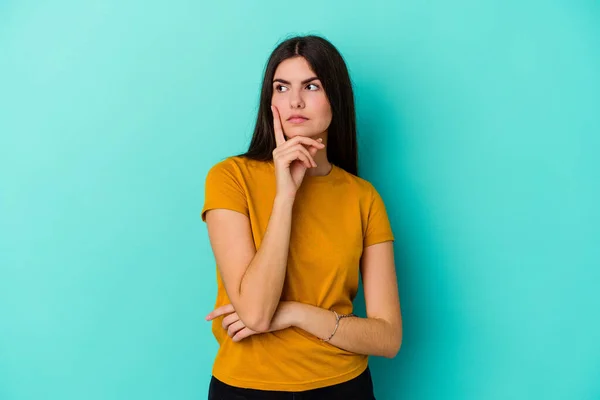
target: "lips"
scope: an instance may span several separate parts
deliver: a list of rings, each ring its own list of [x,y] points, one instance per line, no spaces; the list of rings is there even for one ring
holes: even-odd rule
[[[288,122],[295,123],[301,123],[307,121],[307,118],[301,117],[292,117],[288,119]]]

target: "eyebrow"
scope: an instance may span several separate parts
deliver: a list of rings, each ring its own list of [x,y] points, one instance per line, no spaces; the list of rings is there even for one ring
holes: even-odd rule
[[[318,80],[319,78],[315,76],[304,80],[300,83],[303,84],[305,84],[314,80]],[[273,83],[278,82],[280,82],[286,84],[290,84],[290,82],[282,79],[273,79]]]

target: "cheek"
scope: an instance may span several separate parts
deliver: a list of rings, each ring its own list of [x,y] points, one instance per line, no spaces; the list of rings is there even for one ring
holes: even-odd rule
[[[321,119],[325,122],[329,122],[331,119],[332,115],[330,105],[327,99],[328,98],[323,97],[318,99],[315,104],[315,109],[318,110],[318,113]]]
[[[273,96],[271,100],[271,104],[275,106],[276,106],[280,111],[284,105],[284,102],[281,96]]]
[[[328,102],[326,98],[325,100],[319,103],[319,107],[318,108],[321,121],[323,121],[323,124],[328,125],[331,121],[331,107]]]

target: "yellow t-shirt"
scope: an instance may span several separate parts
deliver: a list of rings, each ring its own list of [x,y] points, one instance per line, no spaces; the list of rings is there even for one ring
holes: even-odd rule
[[[360,258],[365,246],[394,239],[383,201],[371,183],[334,165],[327,176],[305,176],[294,203],[287,270],[281,300],[306,303],[326,309],[332,309],[344,314],[352,312],[354,299],[358,290]],[[237,343],[233,342],[221,325],[223,316],[212,322],[212,332],[220,345],[213,367],[213,376],[232,386],[266,390],[298,391],[314,389],[344,382],[359,376],[367,367],[368,357],[340,349],[296,327],[251,336]],[[234,210],[249,216],[255,248],[259,248],[268,224],[276,191],[276,182],[273,162],[257,161],[234,155],[214,165],[207,174],[205,186],[205,202],[201,215],[204,222],[206,210],[221,208]],[[230,303],[217,269],[217,296],[215,308]]]

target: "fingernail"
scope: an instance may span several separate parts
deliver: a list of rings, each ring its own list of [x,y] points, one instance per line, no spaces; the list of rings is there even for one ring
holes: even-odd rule
[[[321,142],[324,140],[322,138],[318,138],[317,141]]]

